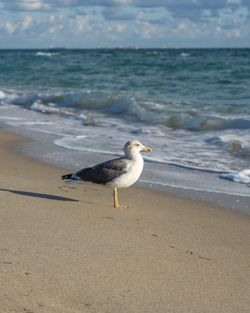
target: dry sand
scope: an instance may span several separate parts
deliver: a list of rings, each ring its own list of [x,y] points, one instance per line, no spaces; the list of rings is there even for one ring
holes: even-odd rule
[[[103,187],[91,185],[83,185],[66,193],[58,189],[61,174],[67,173],[63,169],[51,167],[29,159],[16,153],[13,148],[20,137],[0,132],[0,164],[1,168],[0,187],[0,313],[16,312],[37,313],[74,313],[78,312],[119,313],[141,312],[148,313],[224,313],[250,313],[250,218],[230,211],[215,207],[210,204],[183,199],[152,191],[136,188],[129,188],[120,192],[121,202],[128,204],[130,208],[123,211],[112,208],[112,191]]]

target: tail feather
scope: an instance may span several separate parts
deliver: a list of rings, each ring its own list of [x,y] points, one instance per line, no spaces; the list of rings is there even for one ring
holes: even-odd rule
[[[73,173],[69,174],[67,174],[62,176],[61,179],[63,180],[72,179]]]

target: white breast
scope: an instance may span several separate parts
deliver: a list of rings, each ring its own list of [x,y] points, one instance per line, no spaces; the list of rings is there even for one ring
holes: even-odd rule
[[[140,154],[137,158],[130,161],[131,164],[128,169],[126,173],[116,178],[109,183],[107,185],[113,188],[126,188],[134,184],[139,178],[142,172],[144,163],[142,158]]]

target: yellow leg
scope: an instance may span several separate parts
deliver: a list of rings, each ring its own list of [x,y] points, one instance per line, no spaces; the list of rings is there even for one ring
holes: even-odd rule
[[[114,188],[113,192],[114,204],[114,208],[118,208],[122,209],[124,208],[128,208],[127,206],[119,205],[118,198],[118,193],[117,188]]]

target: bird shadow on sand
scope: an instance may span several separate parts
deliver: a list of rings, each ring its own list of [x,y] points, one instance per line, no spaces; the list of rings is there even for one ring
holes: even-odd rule
[[[8,192],[19,195],[31,197],[46,199],[51,200],[61,201],[78,202],[79,200],[74,199],[66,197],[59,196],[50,194],[39,193],[24,191],[19,190],[5,189],[0,188],[0,191]]]

